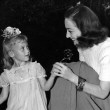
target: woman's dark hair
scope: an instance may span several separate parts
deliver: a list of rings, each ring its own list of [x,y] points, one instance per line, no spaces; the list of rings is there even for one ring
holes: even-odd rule
[[[81,48],[86,48],[91,47],[95,44],[96,45],[104,41],[107,37],[108,33],[108,29],[103,27],[102,26],[97,15],[89,8],[88,7],[81,4],[79,5],[78,5],[74,7],[73,6],[68,9],[65,14],[65,19],[70,19],[70,20],[75,22],[78,28],[79,28],[81,32],[81,36],[77,38],[77,39],[79,43],[77,46]]]

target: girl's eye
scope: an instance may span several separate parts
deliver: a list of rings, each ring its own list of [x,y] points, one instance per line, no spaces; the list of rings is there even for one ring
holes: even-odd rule
[[[28,48],[30,47],[26,46],[27,49],[30,49]]]
[[[21,50],[24,50],[24,47],[22,47]]]
[[[26,45],[26,49],[29,50],[29,47],[27,46]]]

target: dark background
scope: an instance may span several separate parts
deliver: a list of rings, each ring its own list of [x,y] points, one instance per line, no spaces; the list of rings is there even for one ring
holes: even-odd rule
[[[34,60],[36,60],[41,63],[41,64],[45,69],[47,71],[47,75],[49,78],[52,66],[54,62],[59,61],[64,58],[64,50],[68,49],[72,50],[73,54],[71,61],[78,61],[78,53],[75,47],[70,39],[66,39],[66,30],[64,26],[64,13],[71,5],[75,6],[78,1],[79,3],[79,0],[4,0],[0,0],[0,34],[2,34],[3,30],[8,26],[16,27],[20,29],[21,30],[23,34],[27,35],[27,36],[29,40],[29,45],[31,52],[32,57],[33,55]],[[103,25],[108,27],[110,30],[110,4],[109,0],[80,0],[82,4],[86,5],[92,9],[99,17]],[[0,38],[0,60],[2,60],[2,42],[3,38],[1,36]],[[2,110],[6,108],[6,102],[0,106]],[[0,65],[0,70],[2,73],[2,62]],[[47,96],[49,96],[48,93],[47,91]]]

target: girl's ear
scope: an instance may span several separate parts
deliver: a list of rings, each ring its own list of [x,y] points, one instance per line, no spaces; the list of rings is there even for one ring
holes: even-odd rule
[[[8,53],[10,57],[14,57],[14,55],[13,51],[9,51],[9,53]]]

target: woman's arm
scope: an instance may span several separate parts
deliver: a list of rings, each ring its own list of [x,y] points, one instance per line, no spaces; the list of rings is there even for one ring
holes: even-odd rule
[[[83,91],[87,93],[95,96],[102,99],[106,98],[110,90],[110,82],[106,81],[100,81],[99,85],[97,85],[86,82],[85,83],[83,90]],[[75,84],[77,87],[78,85],[78,76],[75,74],[74,74],[72,70],[66,66],[60,63],[56,63],[54,66],[53,72],[55,72],[55,73],[64,78],[69,80]],[[61,73],[61,74],[57,74],[59,73]]]
[[[7,87],[3,87],[2,90],[1,94],[0,95],[0,104],[1,104],[7,99],[9,91],[9,86],[5,86]]]
[[[85,84],[83,88],[83,91],[89,94],[96,96],[97,97],[102,99],[105,99],[108,95],[110,90],[110,82],[107,81],[100,81],[100,84],[99,85],[92,84],[87,82],[85,82]],[[72,82],[77,86],[78,85],[78,76],[75,77],[73,76],[73,77],[71,77],[69,80]],[[74,78],[73,78],[74,77]]]

